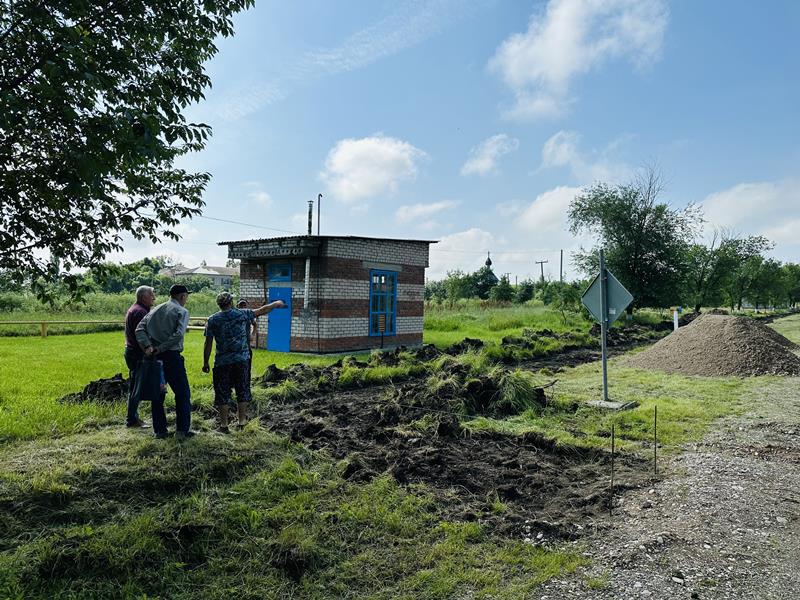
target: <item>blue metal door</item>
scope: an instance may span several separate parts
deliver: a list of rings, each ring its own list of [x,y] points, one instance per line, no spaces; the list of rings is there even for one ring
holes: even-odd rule
[[[269,301],[273,302],[277,300],[282,300],[287,306],[287,308],[275,309],[268,313],[268,330],[267,349],[282,352],[289,352],[290,348],[292,307],[291,300],[291,288],[287,287],[269,287]]]

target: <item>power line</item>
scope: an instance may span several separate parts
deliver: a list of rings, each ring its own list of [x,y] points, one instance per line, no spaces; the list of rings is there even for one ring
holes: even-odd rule
[[[196,215],[196,217],[209,220],[245,226],[279,232],[295,234],[296,235],[304,235],[299,232],[295,231],[282,229],[242,222],[203,215]]]
[[[538,255],[550,253],[554,254],[559,252],[559,250],[540,249],[538,250],[510,251],[497,251],[501,255],[517,254],[528,255]],[[440,252],[465,254],[482,255],[486,253],[485,251],[473,251],[453,250],[437,248],[435,247],[431,247],[431,251]]]

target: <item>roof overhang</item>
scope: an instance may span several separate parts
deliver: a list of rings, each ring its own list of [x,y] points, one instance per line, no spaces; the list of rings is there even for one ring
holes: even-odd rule
[[[234,259],[273,258],[311,257],[318,255],[321,242],[319,238],[312,236],[282,238],[258,240],[222,242],[228,246],[228,257]]]

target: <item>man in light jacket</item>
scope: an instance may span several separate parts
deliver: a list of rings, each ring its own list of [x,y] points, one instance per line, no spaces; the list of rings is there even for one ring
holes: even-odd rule
[[[163,362],[164,376],[175,396],[176,410],[176,438],[189,438],[195,434],[190,430],[191,420],[191,411],[190,388],[182,354],[184,346],[184,338],[189,322],[189,313],[185,306],[190,291],[183,285],[173,285],[170,289],[170,300],[157,306],[141,320],[136,329],[136,338],[145,355],[151,357],[155,355]],[[153,426],[156,438],[163,439],[168,435],[163,395],[159,400],[151,401]]]

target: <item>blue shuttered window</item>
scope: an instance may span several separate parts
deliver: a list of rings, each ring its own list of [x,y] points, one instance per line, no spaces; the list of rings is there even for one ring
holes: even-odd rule
[[[370,270],[370,299],[369,328],[370,336],[381,336],[383,327],[383,335],[396,335],[397,309],[397,273],[389,271]]]

